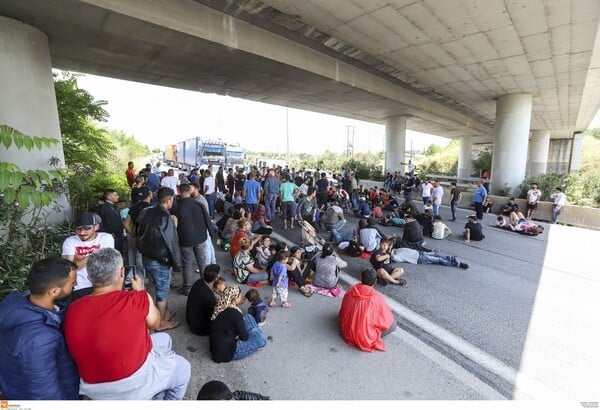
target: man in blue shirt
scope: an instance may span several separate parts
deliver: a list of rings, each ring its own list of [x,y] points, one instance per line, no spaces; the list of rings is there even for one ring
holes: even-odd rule
[[[243,185],[242,196],[246,203],[246,207],[249,213],[251,214],[257,210],[260,197],[262,190],[260,183],[256,181],[256,176],[254,172],[250,172],[249,179],[245,181]]]
[[[482,221],[483,217],[483,203],[487,196],[487,191],[483,185],[483,181],[477,181],[477,189],[473,195],[473,202],[475,207],[476,213],[476,218]]]

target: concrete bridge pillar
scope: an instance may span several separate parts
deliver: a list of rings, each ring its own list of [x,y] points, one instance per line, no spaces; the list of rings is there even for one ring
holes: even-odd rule
[[[583,146],[584,133],[580,132],[576,132],[573,137],[571,149],[571,156],[569,170],[570,173],[578,173],[580,169],[581,158]]]
[[[532,98],[531,94],[512,94],[502,96],[497,99],[494,135],[494,145],[492,157],[491,188],[492,194],[501,194],[507,188],[510,194],[514,194],[525,177],[530,124],[531,120]]]
[[[5,124],[27,135],[51,137],[61,141],[61,137],[52,72],[52,68],[47,36],[36,28],[12,19],[0,16],[0,124]],[[19,150],[13,145],[8,150],[0,149],[0,161],[13,163],[24,169],[50,169],[48,162],[51,156],[60,159],[60,167],[64,166],[62,143],[50,148],[43,146],[42,150],[33,149],[29,151],[23,149]]]
[[[396,171],[404,169],[401,163],[405,161],[406,135],[406,117],[402,116],[394,116],[386,118],[385,152],[384,150],[385,160],[385,172],[391,172],[392,174]]]
[[[458,167],[457,178],[468,178],[471,176],[472,168],[472,154],[473,136],[464,136],[460,138],[458,161]]]
[[[534,130],[532,133],[529,149],[529,175],[534,176],[545,174],[547,170],[548,157],[550,142],[550,130]]]

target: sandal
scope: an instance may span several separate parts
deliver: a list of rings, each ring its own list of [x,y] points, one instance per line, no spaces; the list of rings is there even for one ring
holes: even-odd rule
[[[167,315],[167,320],[165,321],[169,322],[176,316],[176,312],[174,311],[169,311]]]
[[[273,301],[272,299],[268,305],[270,307],[274,307],[276,305],[276,301],[274,298]]]
[[[313,294],[313,292],[309,289],[305,287],[303,288],[305,289],[300,288],[301,293],[306,297],[311,297]]]
[[[291,304],[287,302],[283,302],[281,306],[283,308],[291,308],[292,306]]]

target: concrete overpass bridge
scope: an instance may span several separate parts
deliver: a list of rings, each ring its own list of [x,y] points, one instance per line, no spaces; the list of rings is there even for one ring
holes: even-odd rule
[[[492,191],[516,187],[527,173],[541,174],[551,170],[578,171],[583,132],[600,107],[600,37],[599,33],[600,3],[596,0],[302,0],[0,0],[0,121],[28,134],[60,137],[51,73],[51,67],[172,87],[231,96],[386,124],[386,170],[399,169],[404,159],[406,128],[460,140],[459,175],[469,176],[472,144],[493,142]],[[0,154],[27,167],[44,165],[49,152],[25,156],[11,150]],[[60,146],[52,155],[63,157]]]

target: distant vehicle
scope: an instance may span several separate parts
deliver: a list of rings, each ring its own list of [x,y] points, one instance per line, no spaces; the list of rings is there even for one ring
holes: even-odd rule
[[[241,148],[239,144],[227,144],[226,147],[225,166],[233,168],[236,166],[244,166],[246,159],[246,149]]]
[[[164,153],[164,160],[165,164],[171,166],[175,167],[178,165],[177,150],[177,146],[173,144],[170,144],[165,148]]]
[[[225,162],[225,144],[219,140],[215,140],[205,139],[201,137],[195,137],[178,143],[179,161],[179,166],[184,170],[188,171],[194,168],[211,167],[216,165],[217,168]]]

